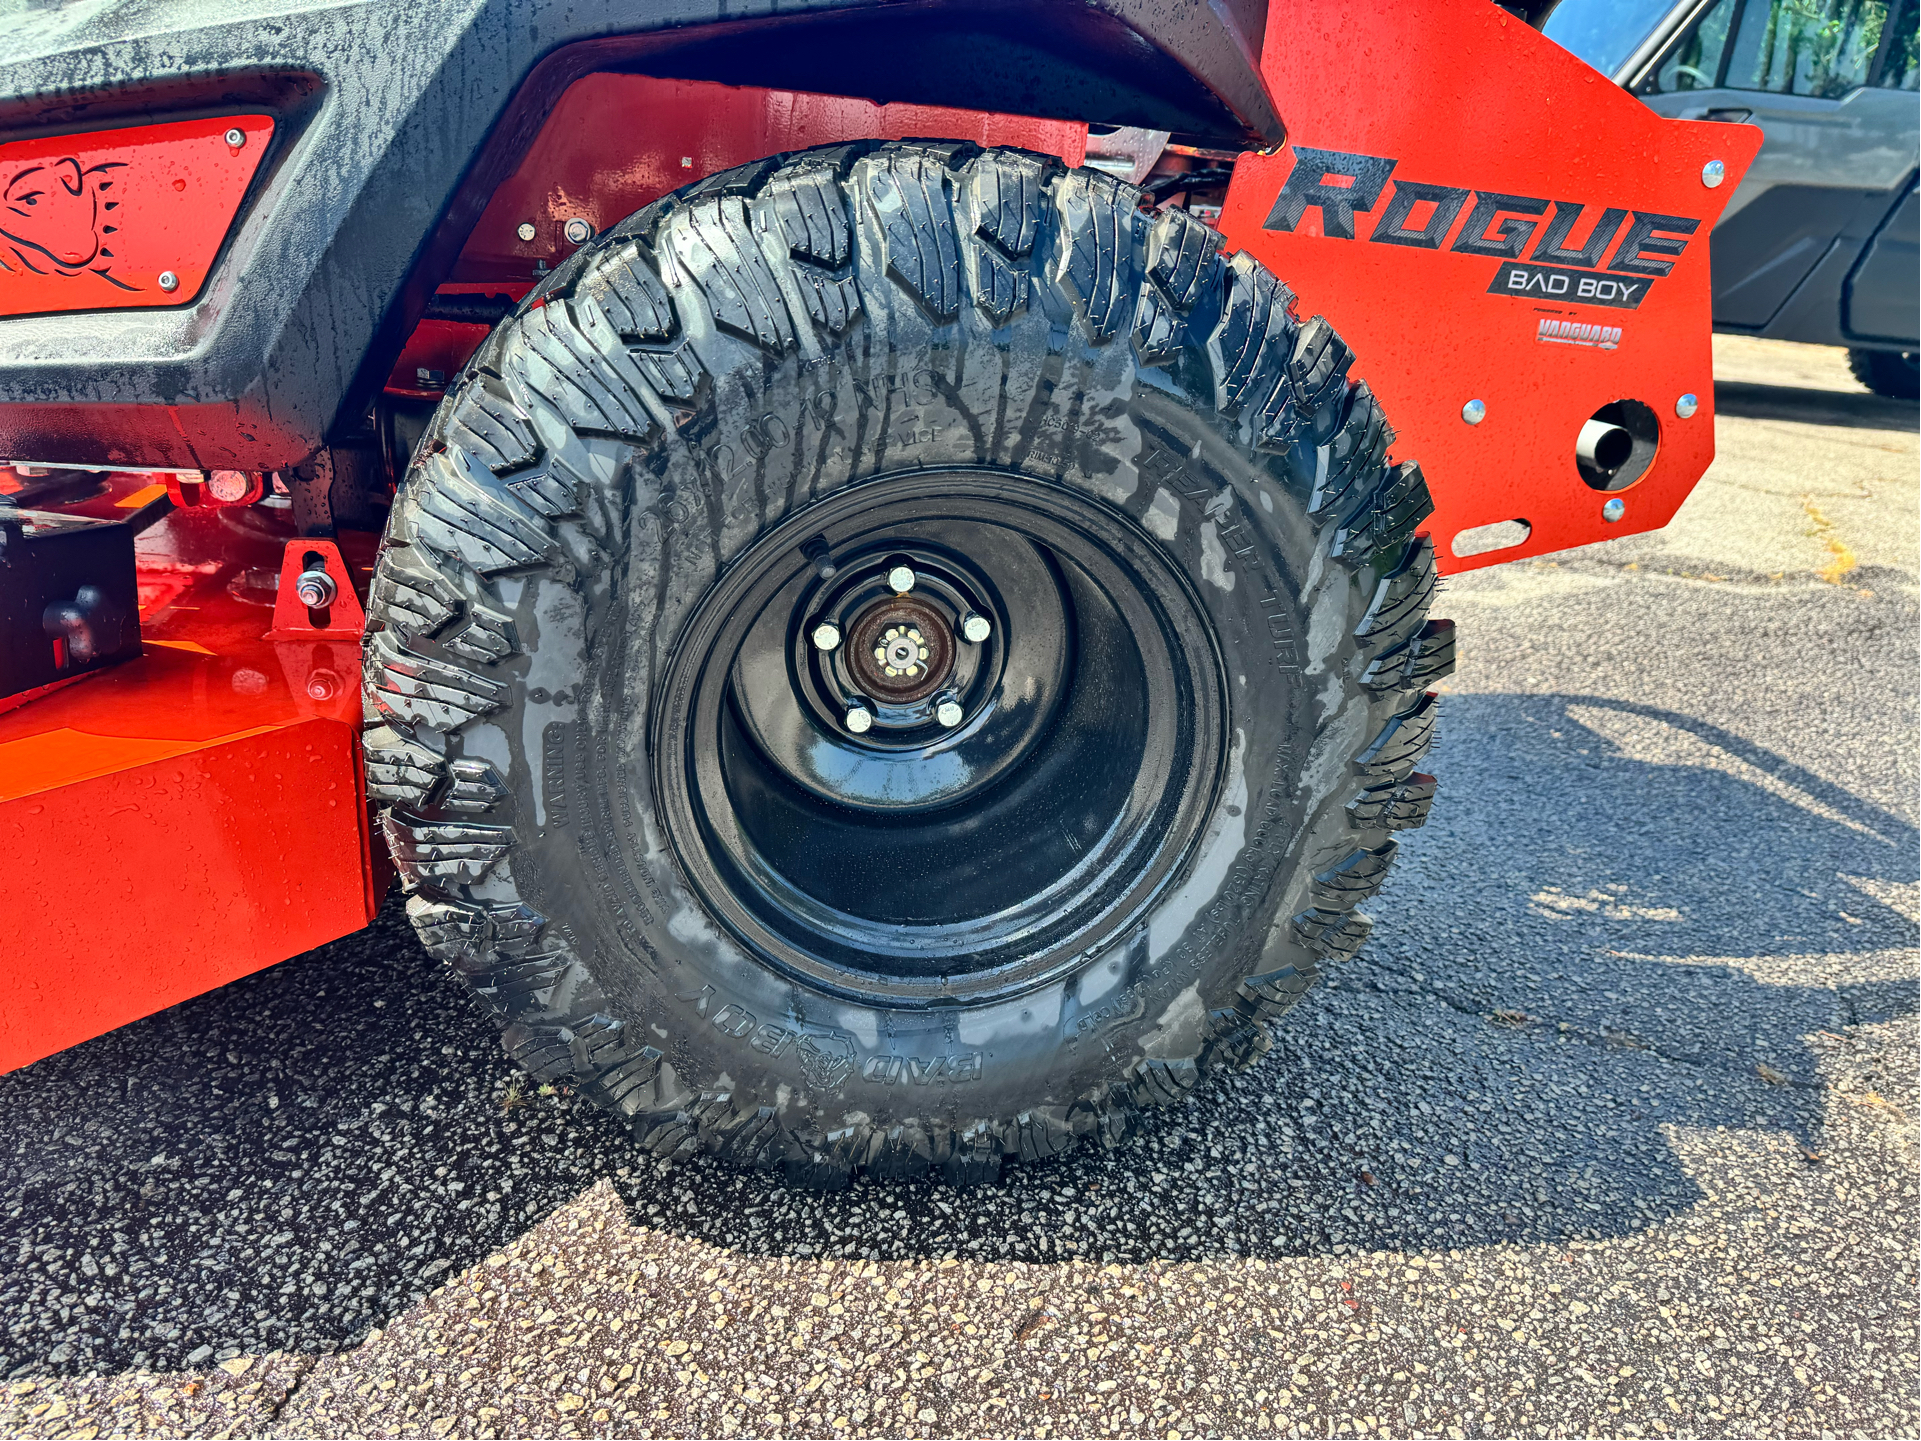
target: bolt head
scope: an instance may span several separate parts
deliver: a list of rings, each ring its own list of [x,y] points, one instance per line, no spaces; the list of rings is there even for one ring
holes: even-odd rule
[[[961,629],[964,639],[970,643],[979,644],[987,640],[992,630],[991,622],[984,616],[977,613],[971,613],[963,619]]]
[[[339,677],[329,670],[315,670],[307,681],[306,690],[309,697],[317,701],[331,701],[340,693]]]
[[[1484,420],[1487,410],[1485,402],[1477,397],[1465,403],[1462,408],[1461,415],[1464,422],[1471,426],[1477,426]]]
[[[161,272],[157,279],[157,284],[162,291],[171,293],[177,289],[180,282],[176,273],[169,270]]]
[[[958,702],[950,698],[942,700],[936,708],[935,717],[940,726],[951,729],[959,725],[964,717],[963,709]]]
[[[530,243],[535,239],[537,232],[535,225],[529,221],[524,221],[517,226],[516,233],[519,240],[524,243]]]
[[[1692,393],[1687,393],[1679,397],[1675,404],[1675,414],[1682,419],[1688,419],[1695,415],[1699,407],[1698,397]]]
[[[564,235],[568,242],[575,245],[583,245],[593,237],[594,231],[593,227],[585,218],[575,217],[567,221],[564,227]]]
[[[226,144],[230,147],[237,149],[243,147],[246,142],[246,134],[237,127],[226,130],[224,138]]]
[[[1717,188],[1725,181],[1726,169],[1723,161],[1715,158],[1704,165],[1701,174],[1702,183],[1709,189]]]
[[[294,588],[297,599],[306,606],[317,609],[330,606],[337,595],[336,585],[330,574],[321,570],[304,571],[297,577]]]
[[[812,640],[814,647],[823,652],[831,652],[840,645],[842,637],[839,627],[832,622],[822,622],[815,627],[812,633]]]
[[[855,734],[864,734],[871,729],[874,719],[872,713],[864,706],[856,704],[849,707],[845,717],[845,724],[848,730]]]
[[[887,584],[898,594],[904,594],[912,590],[916,583],[916,575],[910,567],[903,565],[892,567],[887,576]]]
[[[1617,497],[1607,500],[1602,509],[1602,513],[1604,520],[1611,523],[1619,521],[1624,515],[1626,508],[1625,501]]]

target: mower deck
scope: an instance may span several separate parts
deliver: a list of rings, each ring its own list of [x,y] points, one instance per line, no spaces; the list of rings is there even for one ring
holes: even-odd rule
[[[118,666],[7,702],[0,724],[0,847],[31,862],[36,904],[17,908],[0,971],[9,1004],[0,1012],[0,1070],[10,1070],[368,924],[379,900],[357,754],[358,641],[268,641],[283,555],[293,528],[283,509],[175,510],[138,540],[143,655]],[[370,569],[374,536],[341,541],[356,577]]]

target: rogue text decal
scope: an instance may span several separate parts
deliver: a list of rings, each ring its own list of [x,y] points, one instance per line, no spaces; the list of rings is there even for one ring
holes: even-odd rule
[[[1450,251],[1500,260],[1488,291],[1520,298],[1637,309],[1655,279],[1667,275],[1701,222],[1691,218],[1396,179],[1365,240],[1437,251],[1453,236]],[[1399,161],[1389,158],[1297,147],[1295,164],[1262,228],[1291,233],[1310,207],[1321,210],[1323,234],[1332,239],[1356,240],[1356,215],[1372,215]]]

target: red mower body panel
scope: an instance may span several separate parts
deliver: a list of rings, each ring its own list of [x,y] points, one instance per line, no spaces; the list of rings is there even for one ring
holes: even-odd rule
[[[1760,140],[1747,128],[1662,120],[1526,26],[1481,0],[1371,5],[1368,18],[1343,0],[1296,0],[1267,32],[1261,67],[1291,143],[1239,159],[1220,225],[1230,248],[1248,248],[1346,336],[1400,431],[1395,454],[1421,460],[1436,504],[1430,525],[1445,567],[1460,570],[1664,525],[1713,458],[1707,234]],[[10,1002],[0,1023],[0,1070],[10,1069],[366,925],[390,879],[360,782],[358,644],[353,636],[376,536],[341,532],[338,549],[299,537],[287,507],[181,508],[140,538],[140,658],[0,704],[0,852],[54,880],[0,964]],[[522,295],[583,241],[663,193],[759,156],[842,140],[933,135],[1041,150],[1079,164],[1088,132],[1083,123],[593,71],[567,83],[497,184],[454,205],[420,253],[454,258],[416,286],[441,299]],[[436,401],[490,327],[461,317],[419,319],[359,366],[380,365],[388,397]],[[1603,494],[1583,479],[1574,455],[1583,420],[1627,400],[1656,416],[1650,463],[1627,487]],[[333,614],[293,602],[294,578],[319,566],[339,583]],[[1528,528],[1509,548],[1467,555],[1461,533],[1518,519]],[[121,473],[97,506],[135,503],[163,480]],[[1725,183],[1703,185],[1708,161],[1721,161]],[[1682,394],[1699,397],[1691,419],[1675,412]],[[1471,399],[1485,408],[1478,425],[1462,418]]]
[[[179,510],[141,537],[139,549],[144,652],[138,659],[20,698],[0,714],[0,853],[38,878],[38,904],[18,908],[0,967],[9,1001],[0,1011],[0,1068],[12,1069],[361,927],[371,920],[392,871],[372,845],[357,748],[359,639],[270,639],[287,528],[270,510]],[[145,477],[117,477],[103,503],[128,486],[141,487]],[[373,538],[364,537],[357,574],[370,570]]]
[[[1263,67],[1289,128],[1288,145],[1238,162],[1221,226],[1231,246],[1248,249],[1297,292],[1301,314],[1324,313],[1349,343],[1399,433],[1394,453],[1420,460],[1436,505],[1429,523],[1444,573],[1506,562],[1665,526],[1714,458],[1709,233],[1762,141],[1758,127],[1665,120],[1546,37],[1491,5],[1404,5],[1385,0],[1300,0],[1287,27],[1271,27]],[[1656,427],[1651,465],[1631,484],[1601,492],[1576,467],[1576,437],[1598,409],[1625,400],[1644,404]],[[1392,35],[1395,43],[1368,46],[1364,64],[1336,62],[1363,35]],[[1478,399],[1483,418],[1468,424],[1462,410]],[[1703,183],[1710,163],[1720,162],[1719,184]]]

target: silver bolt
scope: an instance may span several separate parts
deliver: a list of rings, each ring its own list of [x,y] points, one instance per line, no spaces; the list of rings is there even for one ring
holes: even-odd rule
[[[891,569],[887,576],[887,584],[898,594],[904,594],[912,590],[916,583],[915,573],[908,566],[900,565]]]
[[[1715,158],[1704,165],[1701,174],[1702,183],[1709,189],[1717,188],[1724,182],[1726,171],[1723,161]]]
[[[564,235],[568,242],[577,246],[584,244],[593,237],[594,228],[585,218],[575,217],[567,221],[564,227]]]
[[[1682,419],[1687,419],[1696,414],[1699,406],[1698,397],[1692,393],[1687,393],[1679,397],[1675,404],[1675,414]]]
[[[336,583],[326,570],[310,569],[299,574],[295,583],[295,595],[302,603],[312,609],[321,609],[331,605],[337,594]]]
[[[523,221],[517,226],[516,233],[518,239],[524,243],[530,243],[535,239],[537,232],[535,225],[530,221]]]
[[[855,734],[864,734],[872,727],[874,718],[871,712],[862,704],[856,703],[849,706],[845,718],[845,724],[848,730]]]
[[[173,272],[169,270],[161,272],[157,279],[157,283],[160,289],[170,293],[176,290],[179,285],[179,277]]]
[[[937,706],[935,716],[938,723],[945,728],[954,728],[961,723],[964,713],[959,703],[951,698],[945,698]]]
[[[1604,520],[1611,523],[1620,520],[1625,513],[1626,507],[1624,500],[1617,498],[1612,498],[1605,502],[1602,511]]]
[[[832,622],[822,622],[815,627],[812,633],[812,641],[815,647],[824,652],[831,652],[840,645],[842,638],[840,628]]]
[[[245,133],[238,128],[231,128],[225,133],[224,140],[228,146],[237,149],[243,147],[246,141]]]
[[[1479,398],[1469,399],[1462,408],[1461,415],[1464,422],[1471,426],[1477,426],[1484,420],[1487,410],[1485,402]]]
[[[322,669],[314,671],[307,681],[306,690],[309,697],[317,701],[330,701],[339,694],[340,686],[339,677],[331,671]]]
[[[992,629],[990,621],[984,616],[977,613],[970,613],[963,619],[961,628],[963,637],[970,643],[979,644],[988,639]]]

